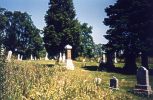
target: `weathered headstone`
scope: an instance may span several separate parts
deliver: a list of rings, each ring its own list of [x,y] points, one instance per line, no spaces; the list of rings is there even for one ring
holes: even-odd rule
[[[111,78],[110,81],[110,88],[113,89],[119,89],[118,86],[118,79],[117,78],[113,76],[112,80]]]
[[[62,62],[62,53],[60,51],[59,62]]]
[[[48,53],[46,52],[45,60],[49,60],[48,57]]]
[[[34,60],[32,53],[31,55],[31,60]]]
[[[103,63],[106,63],[106,57],[104,53],[103,56]]]
[[[116,51],[115,53],[115,57],[114,62],[117,63],[118,63],[117,60]]]
[[[66,45],[65,48],[67,50],[66,63],[66,68],[70,70],[74,70],[74,65],[71,58],[71,52],[72,46],[68,45]]]
[[[96,82],[96,86],[97,85],[101,84],[102,79],[100,78],[95,78],[94,81],[95,84]]]
[[[62,60],[63,63],[65,63],[66,58],[65,53],[63,53]]]
[[[149,75],[148,71],[145,67],[141,66],[137,71],[137,83],[134,90],[134,93],[141,94],[149,96],[151,94],[152,94],[151,86],[149,84]]]
[[[17,60],[21,61],[20,60],[20,54],[18,54],[18,56]]]
[[[8,61],[10,62],[11,61],[12,51],[10,51],[12,50],[8,51],[7,60]]]

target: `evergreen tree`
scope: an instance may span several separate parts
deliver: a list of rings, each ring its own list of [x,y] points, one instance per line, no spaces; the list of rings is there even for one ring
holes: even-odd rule
[[[44,41],[46,49],[48,52],[50,56],[52,56],[56,55],[60,52],[63,52],[64,50],[65,45],[69,44],[73,46],[73,55],[74,57],[78,55],[79,48],[80,42],[80,25],[77,19],[75,19],[75,15],[76,16],[72,0],[50,0],[49,4],[49,8],[46,15],[45,14],[46,27],[44,29]]]
[[[147,59],[147,52],[148,54],[152,50],[152,42],[151,42],[153,39],[151,27],[153,26],[153,14],[151,8],[152,10],[153,5],[152,0],[117,0],[117,2],[113,5],[111,5],[105,9],[105,10],[107,14],[108,18],[105,18],[104,23],[106,25],[110,27],[110,28],[107,32],[106,39],[110,40],[109,41],[107,45],[106,44],[107,48],[112,49],[112,52],[119,50],[123,50],[124,51],[125,63],[125,67],[126,72],[135,72],[136,70],[136,58],[139,52],[142,52],[143,55],[145,55],[144,59]],[[143,61],[148,62],[144,60],[142,60],[142,64],[143,66]],[[144,67],[147,67],[147,65],[145,64],[146,66]]]

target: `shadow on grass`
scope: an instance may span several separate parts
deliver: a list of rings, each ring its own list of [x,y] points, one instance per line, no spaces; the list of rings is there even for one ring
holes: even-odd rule
[[[55,65],[53,64],[42,64],[43,67],[53,67]]]
[[[97,71],[98,70],[98,66],[83,66],[82,68],[86,70],[93,71]]]

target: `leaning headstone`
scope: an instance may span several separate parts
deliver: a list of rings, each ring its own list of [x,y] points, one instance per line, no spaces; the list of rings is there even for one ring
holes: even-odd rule
[[[59,62],[62,62],[62,55],[60,51]]]
[[[116,51],[115,53],[115,57],[114,62],[117,63],[118,63],[117,60]]]
[[[66,61],[66,68],[70,70],[74,70],[74,65],[71,58],[71,52],[72,46],[68,45],[66,45],[65,48],[67,52]]]
[[[12,51],[10,51],[12,50],[8,51],[7,60],[8,61],[10,62],[11,61]]]
[[[65,53],[63,53],[62,60],[63,63],[65,63],[66,58]]]
[[[111,78],[110,81],[110,88],[113,89],[119,89],[118,86],[118,79],[117,78],[113,76],[112,80]]]
[[[103,56],[103,63],[106,63],[106,57],[104,53]]]
[[[45,60],[49,60],[48,57],[48,53],[46,52]]]
[[[151,86],[149,84],[149,75],[148,71],[145,67],[141,66],[137,71],[137,83],[134,90],[134,93],[139,94],[141,94],[149,96],[151,94],[152,94]]]

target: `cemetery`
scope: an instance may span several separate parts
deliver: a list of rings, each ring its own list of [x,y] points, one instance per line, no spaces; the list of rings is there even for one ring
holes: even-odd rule
[[[153,15],[152,11],[153,7],[153,0],[135,0],[127,1],[123,0],[109,1],[90,1],[86,4],[95,3],[94,8],[100,8],[99,4],[104,5],[103,12],[104,14],[101,20],[102,25],[105,25],[105,33],[101,33],[99,37],[97,32],[95,37],[94,35],[97,28],[90,26],[89,23],[84,22],[76,15],[80,12],[74,8],[77,7],[82,8],[82,6],[76,4],[82,1],[77,2],[76,0],[48,0],[47,2],[47,9],[45,13],[41,19],[45,24],[44,26],[37,18],[30,14],[37,13],[36,10],[42,13],[40,9],[32,8],[28,9],[35,9],[34,13],[22,12],[23,9],[15,11],[8,8],[6,2],[0,1],[0,100],[153,100],[153,32],[152,28],[153,24]],[[108,41],[105,43],[96,43],[96,42],[100,36]],[[86,16],[85,19],[92,18],[98,26],[97,18],[94,16]],[[43,28],[35,26],[33,20],[38,21],[37,26],[41,24]],[[16,4],[9,0],[7,2],[18,7]],[[96,15],[96,10],[95,14],[91,14],[90,10],[85,12],[87,13],[85,14]],[[13,1],[17,3],[28,3],[28,0],[23,2]],[[36,1],[40,4],[46,1]],[[46,5],[41,7],[36,7],[43,9]],[[25,10],[27,8],[21,4]],[[83,7],[85,6],[83,2]]]

